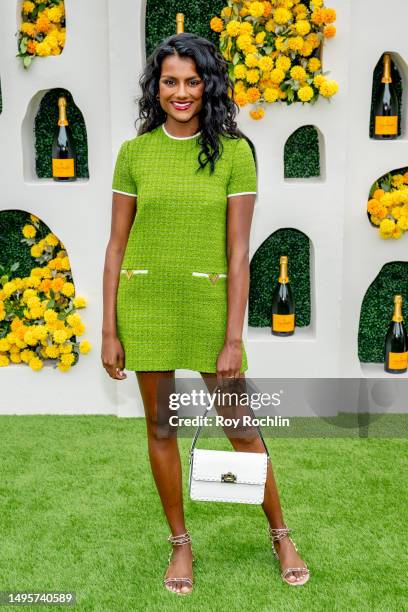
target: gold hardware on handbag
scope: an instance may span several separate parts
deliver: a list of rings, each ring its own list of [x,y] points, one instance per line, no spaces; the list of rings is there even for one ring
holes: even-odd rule
[[[232,483],[236,483],[237,481],[237,476],[231,472],[228,472],[224,474],[221,474],[221,481],[223,482]]]

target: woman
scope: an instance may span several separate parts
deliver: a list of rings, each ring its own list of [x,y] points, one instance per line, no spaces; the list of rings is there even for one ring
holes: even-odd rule
[[[173,385],[176,368],[199,371],[211,393],[222,380],[243,377],[248,365],[242,334],[249,284],[248,244],[256,192],[256,168],[250,146],[234,121],[238,108],[231,98],[232,85],[225,60],[212,43],[193,34],[183,33],[165,39],[148,59],[141,79],[140,126],[137,137],[122,143],[114,171],[111,236],[106,251],[103,294],[104,302],[102,361],[107,373],[117,381],[126,378],[124,368],[135,371],[143,400],[146,419],[149,455],[153,474],[171,532],[169,540],[173,547],[164,581],[167,589],[180,594],[191,593],[193,584],[191,538],[184,521],[180,458],[176,438],[158,436],[158,381],[166,378]],[[283,578],[291,585],[305,584],[309,572],[299,557],[283,520],[272,469],[269,464],[263,508],[267,517],[274,550],[280,561]],[[264,452],[260,437],[249,439],[230,438],[235,450]]]

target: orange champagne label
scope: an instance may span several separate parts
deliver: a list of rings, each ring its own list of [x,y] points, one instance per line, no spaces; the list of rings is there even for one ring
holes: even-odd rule
[[[398,131],[398,116],[375,116],[375,133],[378,135],[397,135]]]
[[[408,351],[403,352],[398,353],[394,352],[389,352],[389,369],[398,369],[405,370],[408,366]]]
[[[286,315],[272,314],[272,327],[273,331],[282,332],[289,332],[294,330],[295,324],[295,314]]]
[[[74,177],[74,158],[62,159],[55,159],[55,157],[52,161],[52,172],[54,177]]]

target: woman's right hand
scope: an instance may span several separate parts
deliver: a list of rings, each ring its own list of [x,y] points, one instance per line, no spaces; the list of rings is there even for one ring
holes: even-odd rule
[[[107,336],[103,335],[102,342],[101,357],[103,366],[111,378],[118,380],[122,380],[128,377],[123,370],[125,362],[125,353],[119,338],[115,335],[109,335]]]

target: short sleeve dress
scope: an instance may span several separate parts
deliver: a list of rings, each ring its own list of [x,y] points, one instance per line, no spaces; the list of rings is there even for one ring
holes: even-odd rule
[[[227,197],[247,193],[256,194],[257,188],[256,167],[250,146],[244,138],[234,139],[222,136],[223,152],[220,159],[216,161],[214,174],[210,175],[209,165],[199,171],[198,155],[201,149],[198,143],[200,133],[187,137],[173,137],[162,124],[151,131],[124,142],[119,150],[114,171],[112,187],[115,192],[136,196],[137,211],[129,236],[121,267],[116,304],[117,332],[125,352],[125,369],[139,371],[159,371],[185,369],[203,372],[216,372],[216,361],[224,343],[227,320]],[[243,342],[241,373],[248,369],[246,350]]]

